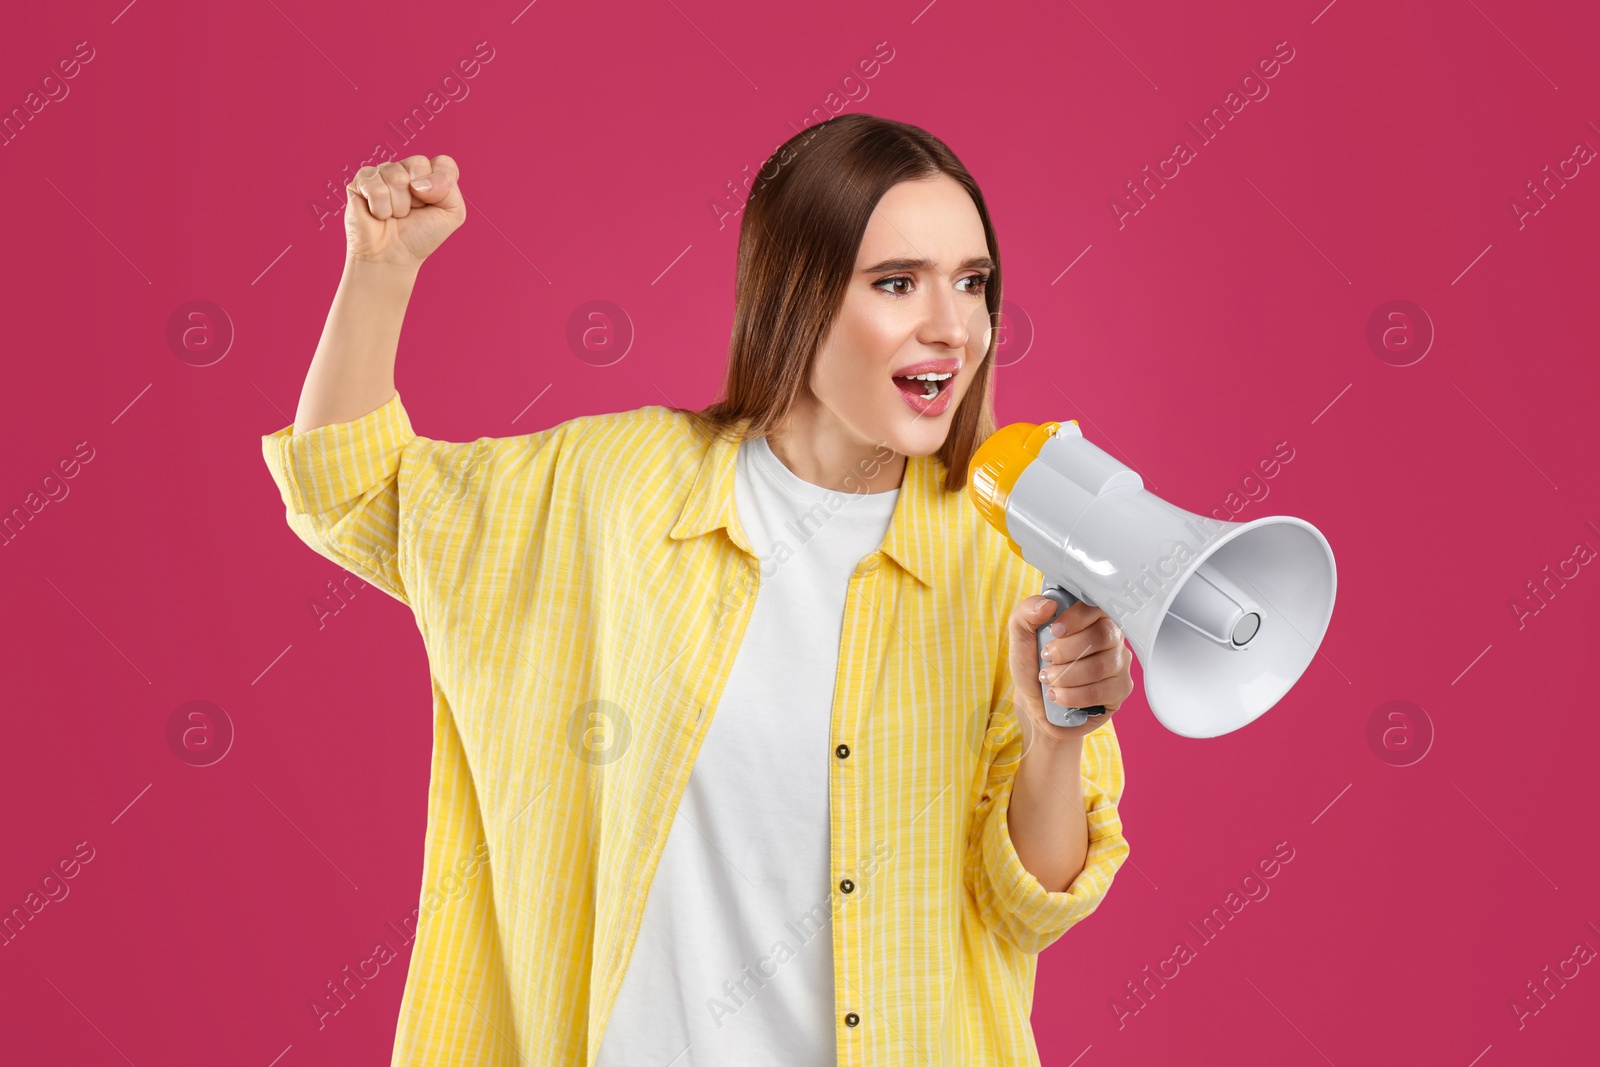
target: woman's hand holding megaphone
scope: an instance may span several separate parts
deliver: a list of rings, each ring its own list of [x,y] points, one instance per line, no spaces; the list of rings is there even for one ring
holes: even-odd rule
[[[1010,617],[1010,662],[1014,684],[1013,701],[1020,711],[1024,752],[1038,736],[1054,741],[1079,739],[1102,726],[1132,692],[1131,665],[1133,655],[1121,631],[1103,610],[1078,600],[1057,615],[1057,605],[1046,597],[1033,594],[1019,603]],[[1049,688],[1049,699],[1065,708],[1104,705],[1106,714],[1094,716],[1078,727],[1059,727],[1047,721],[1044,704],[1044,686]],[[1044,625],[1054,626],[1055,637],[1045,645],[1042,663],[1037,634]]]

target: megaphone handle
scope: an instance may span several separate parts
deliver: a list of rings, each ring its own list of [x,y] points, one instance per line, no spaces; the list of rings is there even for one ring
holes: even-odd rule
[[[1047,720],[1056,726],[1071,727],[1085,724],[1090,716],[1099,716],[1106,713],[1104,704],[1083,708],[1063,707],[1050,700],[1046,687],[1041,680],[1040,687]],[[1055,639],[1048,625],[1063,611],[1078,602],[1078,598],[1064,587],[1045,577],[1040,594],[1057,604],[1057,610],[1037,631],[1039,656],[1042,670],[1044,645]]]

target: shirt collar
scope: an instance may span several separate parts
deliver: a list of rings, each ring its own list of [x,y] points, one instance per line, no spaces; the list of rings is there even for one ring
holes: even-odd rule
[[[925,586],[932,587],[935,517],[947,494],[942,489],[942,470],[936,456],[907,456],[904,478],[880,550]],[[675,541],[696,536],[724,527],[735,544],[750,555],[755,553],[738,522],[734,484],[739,440],[726,436],[716,436],[702,457],[694,481],[679,516],[668,535]],[[736,428],[742,431],[749,421],[744,419]]]

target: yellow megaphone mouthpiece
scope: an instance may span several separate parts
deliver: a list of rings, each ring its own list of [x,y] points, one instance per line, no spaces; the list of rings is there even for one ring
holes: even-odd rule
[[[969,496],[985,519],[1006,537],[1012,548],[1020,556],[1025,554],[1010,536],[1006,519],[1007,502],[1019,475],[1038,456],[1041,445],[1058,430],[1061,424],[1057,422],[1038,424],[1018,422],[1001,427],[981,444],[969,462],[967,484]],[[1077,420],[1069,420],[1075,427]]]

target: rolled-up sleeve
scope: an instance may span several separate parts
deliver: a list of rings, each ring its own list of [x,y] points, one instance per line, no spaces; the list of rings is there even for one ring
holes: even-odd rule
[[[410,603],[400,575],[398,557],[399,505],[398,478],[403,452],[417,439],[398,394],[366,415],[348,422],[325,425],[303,433],[295,433],[292,423],[262,438],[263,455],[285,505],[288,524],[307,546],[404,603]]]
[[[1022,865],[1008,830],[1009,803],[1022,753],[1020,728],[1010,694],[1009,635],[1003,643],[991,709],[990,730],[981,771],[985,782],[973,818],[966,856],[966,879],[986,927],[1025,953],[1039,953],[1098,908],[1129,852],[1118,809],[1124,785],[1123,765],[1114,723],[1110,721],[1084,737],[1081,773],[1088,831],[1088,847],[1084,868],[1064,891],[1049,891]]]

